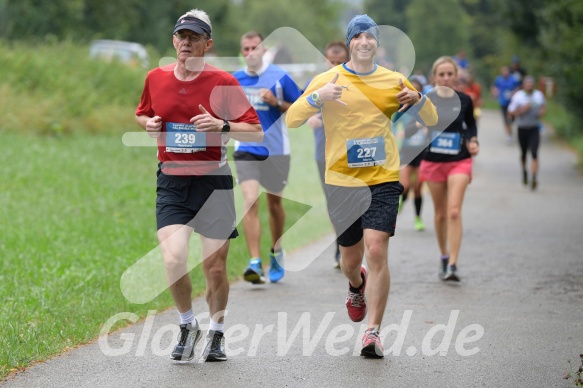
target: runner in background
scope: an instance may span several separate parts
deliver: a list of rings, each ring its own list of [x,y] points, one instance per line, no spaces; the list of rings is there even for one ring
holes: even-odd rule
[[[244,34],[241,39],[241,51],[247,66],[233,74],[242,86],[250,102],[257,112],[265,135],[262,142],[236,142],[234,156],[237,173],[237,180],[243,194],[245,213],[243,220],[245,237],[251,258],[244,274],[244,279],[254,284],[265,283],[260,250],[261,231],[258,200],[260,185],[266,189],[267,204],[271,236],[269,278],[270,282],[279,282],[285,274],[283,266],[285,255],[281,240],[285,223],[285,211],[282,201],[282,195],[288,179],[290,166],[290,148],[288,132],[283,116],[289,107],[300,95],[301,91],[285,70],[276,65],[265,63],[262,58],[267,49],[263,46],[263,36],[257,32],[252,31]]]
[[[535,82],[534,78],[530,76],[525,76],[523,83],[523,89],[514,94],[511,100],[508,110],[510,115],[516,119],[521,156],[522,180],[524,185],[528,185],[528,171],[526,167],[526,160],[528,151],[530,151],[532,157],[531,166],[531,190],[537,189],[537,174],[539,169],[538,152],[540,137],[541,117],[546,113],[546,103],[544,95],[541,91],[535,89]]]
[[[463,76],[459,76],[456,85],[455,90],[459,90],[461,92],[470,96],[474,105],[474,116],[477,123],[481,113],[480,107],[482,106],[482,87],[474,79],[471,72],[466,72]]]
[[[462,238],[462,207],[465,191],[472,178],[472,159],[479,151],[477,136],[477,129],[473,113],[472,99],[464,93],[454,90],[455,83],[458,76],[457,64],[453,58],[446,56],[437,59],[434,63],[432,72],[437,86],[427,94],[437,107],[448,107],[439,110],[439,123],[452,122],[443,131],[437,130],[433,131],[431,126],[428,127],[432,141],[423,157],[420,167],[421,176],[427,181],[432,197],[435,211],[434,220],[437,240],[441,255],[440,260],[440,279],[448,281],[459,281],[457,267]]]
[[[407,200],[410,188],[413,188],[414,197],[415,215],[414,226],[417,231],[421,231],[425,229],[424,224],[421,219],[422,197],[422,181],[419,172],[419,168],[425,149],[428,144],[428,129],[409,115],[404,115],[400,121],[402,121],[404,129],[402,145],[400,149],[400,158],[401,162],[400,181],[404,188],[399,205],[399,213]],[[421,91],[423,87],[420,81],[415,78],[411,78],[411,83],[416,90]]]
[[[462,83],[463,87],[459,90],[468,95],[472,100],[473,105],[474,109],[474,116],[477,122],[481,114],[481,107],[483,103],[482,98],[482,89],[480,83],[476,82],[471,72],[467,72],[462,79]]]
[[[527,71],[521,66],[520,62],[520,58],[516,55],[515,54],[512,58],[512,62],[510,67],[510,71],[513,77],[520,83],[521,85],[524,78],[527,74]]]
[[[510,145],[513,143],[512,130],[512,119],[508,114],[508,108],[512,95],[520,88],[520,82],[510,74],[510,69],[506,66],[502,66],[500,70],[500,75],[497,76],[491,89],[492,95],[497,98],[502,112],[507,139],[507,144]]]
[[[453,57],[457,64],[460,75],[465,75],[466,72],[470,70],[470,64],[466,56],[466,54],[464,50],[460,49]]]

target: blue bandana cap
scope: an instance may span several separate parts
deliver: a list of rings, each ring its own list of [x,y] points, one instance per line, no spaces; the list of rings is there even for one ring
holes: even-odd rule
[[[379,27],[367,14],[355,16],[349,23],[347,29],[346,42],[346,46],[349,47],[350,42],[355,35],[365,32],[373,36],[376,40],[378,45],[379,41]]]

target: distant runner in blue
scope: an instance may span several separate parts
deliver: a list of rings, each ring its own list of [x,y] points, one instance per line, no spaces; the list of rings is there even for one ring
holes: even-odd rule
[[[282,194],[288,178],[290,165],[290,147],[288,133],[283,114],[300,95],[301,91],[285,70],[278,66],[262,62],[266,47],[262,46],[263,36],[257,32],[246,32],[241,39],[241,51],[247,66],[233,74],[242,86],[250,102],[259,116],[264,133],[264,139],[261,143],[245,142],[236,142],[234,157],[238,179],[244,198],[245,215],[243,221],[246,241],[251,257],[249,264],[244,273],[244,279],[254,284],[261,284],[265,282],[260,253],[260,242],[261,232],[257,201],[260,185],[266,189],[267,203],[272,241],[270,256],[269,281],[278,283],[283,277],[285,272],[282,265],[285,258],[285,252],[280,244],[285,222],[285,213],[282,203]]]
[[[512,96],[520,87],[520,81],[511,75],[509,67],[503,66],[500,70],[500,75],[495,79],[492,91],[493,96],[497,98],[502,111],[507,137],[507,143],[511,145],[513,141],[512,134],[512,120],[508,113],[508,109]]]

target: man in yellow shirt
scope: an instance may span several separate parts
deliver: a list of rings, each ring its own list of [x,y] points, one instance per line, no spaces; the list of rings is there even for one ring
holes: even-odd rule
[[[399,182],[399,153],[391,128],[391,116],[406,112],[425,125],[436,125],[437,114],[432,102],[415,90],[404,75],[377,65],[374,60],[379,41],[379,28],[368,15],[358,15],[351,20],[347,29],[346,43],[350,50],[351,60],[315,77],[303,94],[287,111],[286,122],[289,128],[299,127],[312,115],[321,112],[326,135],[326,192],[330,217],[336,230],[341,251],[341,269],[350,282],[346,304],[350,319],[358,323],[364,319],[369,307],[368,328],[363,337],[361,355],[367,357],[383,357],[384,352],[379,332],[389,293],[390,277],[388,266],[388,241],[395,231],[399,196],[404,188]],[[367,258],[368,272],[362,264],[363,255]]]

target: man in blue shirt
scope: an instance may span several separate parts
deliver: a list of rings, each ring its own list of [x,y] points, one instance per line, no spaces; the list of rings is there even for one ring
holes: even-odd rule
[[[459,50],[455,56],[453,57],[457,64],[460,69],[464,72],[468,71],[470,66],[468,61],[464,50]]]
[[[282,203],[282,194],[288,178],[290,165],[290,148],[287,128],[283,114],[296,99],[301,95],[301,91],[285,70],[275,65],[262,62],[266,49],[262,44],[263,36],[256,32],[247,32],[241,39],[241,51],[247,66],[233,74],[242,86],[251,104],[258,113],[264,133],[264,139],[261,143],[247,142],[236,142],[234,157],[238,179],[244,198],[245,215],[243,221],[246,241],[251,257],[249,265],[244,274],[244,279],[254,284],[265,283],[260,255],[260,239],[261,233],[257,199],[260,185],[265,187],[269,212],[272,242],[270,261],[269,278],[272,283],[282,279],[284,275],[283,263],[285,254],[280,242],[285,222],[285,213]]]
[[[497,98],[502,111],[507,137],[507,143],[512,145],[512,120],[508,114],[508,108],[512,95],[520,88],[520,82],[516,80],[516,78],[511,75],[509,67],[503,66],[500,70],[500,75],[495,80],[492,89],[492,93],[495,98]]]

